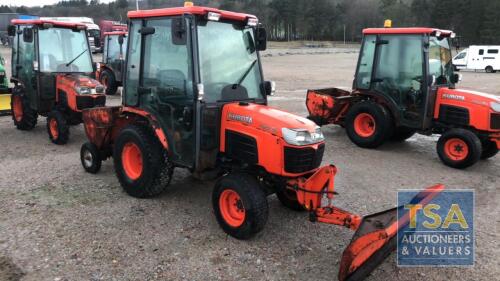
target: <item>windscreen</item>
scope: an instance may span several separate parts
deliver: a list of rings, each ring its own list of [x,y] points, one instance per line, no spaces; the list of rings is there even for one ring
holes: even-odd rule
[[[449,42],[449,38],[440,38],[432,36],[429,41],[429,74],[436,76],[436,84],[441,85],[449,84],[451,80],[450,78],[453,74],[452,56]]]
[[[125,37],[122,44],[119,44],[119,35],[111,35],[109,38],[109,43],[107,52],[107,56],[108,60],[114,60],[123,59],[125,53],[127,48],[127,40]]]
[[[48,28],[48,29],[39,29],[39,63],[41,72],[72,72],[89,73],[93,71],[91,56],[88,46],[86,34],[85,30],[74,30],[67,28]]]
[[[239,84],[246,89],[247,96],[237,98],[240,99],[264,99],[261,87],[262,81],[257,53],[254,38],[253,29],[228,23],[208,21],[205,25],[202,24],[198,26],[198,38],[200,65],[201,79],[204,86],[205,98],[205,102],[213,102],[230,100],[230,97],[223,97],[222,90],[227,86]]]

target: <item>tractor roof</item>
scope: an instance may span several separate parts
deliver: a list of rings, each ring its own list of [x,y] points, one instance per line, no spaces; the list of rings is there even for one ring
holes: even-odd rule
[[[372,34],[430,34],[441,33],[441,36],[446,36],[446,37],[450,36],[454,33],[453,32],[449,30],[444,30],[433,28],[412,27],[410,28],[368,28],[363,30],[363,34],[365,35]]]
[[[104,32],[103,36],[104,34],[104,36],[113,35],[126,35],[129,33],[126,31],[113,31],[111,32]]]
[[[14,19],[10,22],[15,25],[36,25],[51,24],[55,26],[62,27],[74,28],[78,27],[86,29],[86,25],[81,23],[71,22],[66,22],[50,20],[30,19],[31,20],[18,19]]]
[[[210,12],[220,14],[221,19],[240,21],[245,21],[249,18],[256,18],[256,16],[248,14],[232,12],[213,8],[197,6],[189,6],[185,7],[181,7],[158,9],[148,10],[128,11],[128,18],[143,18],[154,17],[171,16],[187,14],[200,15],[205,16]]]

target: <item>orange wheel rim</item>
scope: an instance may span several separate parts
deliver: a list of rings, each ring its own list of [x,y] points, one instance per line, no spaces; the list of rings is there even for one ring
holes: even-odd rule
[[[13,104],[13,108],[12,108],[14,115],[15,120],[18,122],[19,122],[22,120],[23,116],[23,112],[22,101],[20,96],[13,96],[12,98]]]
[[[58,138],[58,125],[56,119],[52,118],[49,122],[49,126],[50,132],[54,140]]]
[[[376,126],[375,120],[371,114],[365,113],[360,113],[362,114],[357,115],[354,121],[354,129],[356,133],[357,134],[362,137],[368,137],[372,136],[375,132]]]
[[[461,139],[457,138],[453,138],[448,140],[447,140],[444,145],[444,151],[447,157],[453,160],[458,161],[465,160],[469,153],[468,145]]]
[[[130,179],[134,180],[138,179],[141,175],[143,170],[143,163],[142,154],[140,148],[134,143],[130,142],[124,145],[122,152],[122,163],[125,173]]]
[[[245,219],[246,214],[245,209],[241,200],[240,196],[234,191],[229,189],[223,191],[219,199],[219,205],[220,211],[225,222],[232,227],[238,227],[242,225]]]

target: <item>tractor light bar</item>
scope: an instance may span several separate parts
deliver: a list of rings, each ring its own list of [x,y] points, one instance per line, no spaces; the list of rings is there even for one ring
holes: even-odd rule
[[[258,19],[256,18],[248,18],[247,23],[248,26],[250,26],[254,27],[258,25]]]
[[[208,11],[207,18],[208,20],[213,21],[219,21],[219,20],[221,16],[219,13],[209,12]]]
[[[491,102],[490,105],[491,109],[496,112],[500,112],[500,103],[496,102]]]

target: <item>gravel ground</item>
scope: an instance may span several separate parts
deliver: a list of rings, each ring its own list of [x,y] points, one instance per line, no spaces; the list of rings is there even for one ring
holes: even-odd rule
[[[13,128],[11,117],[0,117],[0,280],[335,280],[343,248],[349,243],[352,232],[339,227],[310,223],[307,214],[292,212],[282,207],[274,196],[269,198],[270,216],[265,230],[249,241],[239,241],[227,236],[218,226],[212,212],[210,199],[213,182],[201,182],[192,178],[187,171],[177,169],[171,185],[165,193],[155,199],[139,200],[126,195],[115,177],[111,161],[106,161],[98,176],[85,173],[79,162],[80,145],[86,140],[82,126],[72,127],[70,142],[64,146],[49,144],[44,118],[39,118],[37,127],[28,133]],[[395,206],[397,189],[420,188],[443,182],[450,189],[472,188],[476,191],[476,260],[474,268],[397,268],[393,253],[367,280],[497,280],[500,273],[499,215],[500,157],[481,162],[465,171],[454,170],[441,164],[435,151],[436,137],[415,136],[401,144],[389,143],[376,150],[360,149],[350,142],[341,128],[327,125],[323,130],[328,142],[323,164],[334,163],[339,169],[335,184],[339,193],[335,202],[338,206],[362,214],[372,213]],[[304,102],[306,89],[336,86],[350,88],[357,56],[356,51],[340,49],[313,50],[279,50],[275,49],[265,53],[263,60],[266,78],[277,82],[278,92],[270,101],[271,105],[303,116],[307,114]],[[500,95],[500,74],[464,72],[463,87]],[[0,47],[3,56],[9,60],[8,49]],[[121,103],[119,97],[112,97],[111,104]]]

